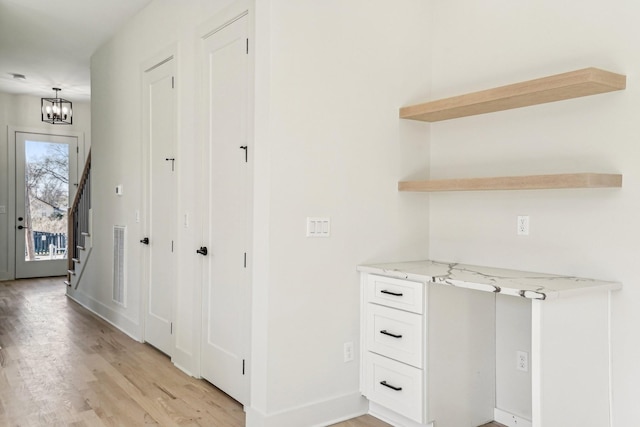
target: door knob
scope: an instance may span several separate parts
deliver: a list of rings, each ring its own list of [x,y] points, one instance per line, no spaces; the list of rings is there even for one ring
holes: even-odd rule
[[[24,226],[20,225],[17,227],[19,230],[26,229],[29,228]]]
[[[141,241],[140,239],[140,243],[142,243],[146,245],[150,244],[149,243],[149,239],[150,238],[147,237],[143,238]]]
[[[208,254],[208,250],[207,247],[201,247],[195,251],[197,252],[197,253],[202,255],[205,256]]]

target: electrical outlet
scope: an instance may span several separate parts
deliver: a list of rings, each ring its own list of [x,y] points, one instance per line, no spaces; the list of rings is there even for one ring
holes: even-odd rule
[[[529,235],[529,216],[518,216],[517,219],[517,235]]]
[[[354,357],[354,351],[353,342],[345,342],[343,346],[344,360],[344,362],[348,362],[353,361]]]
[[[517,351],[516,354],[516,363],[517,361],[516,368],[517,370],[525,372],[528,372],[528,353],[523,351]]]

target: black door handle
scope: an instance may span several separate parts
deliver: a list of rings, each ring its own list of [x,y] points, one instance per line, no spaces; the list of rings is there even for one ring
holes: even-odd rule
[[[20,225],[17,227],[19,230],[26,229],[29,228],[24,226]]]
[[[150,238],[147,237],[143,238],[141,241],[140,239],[140,243],[142,243],[146,245],[150,244],[149,243],[149,239]]]
[[[208,254],[208,250],[207,247],[199,247],[201,248],[196,250],[197,253],[202,255],[205,256]]]

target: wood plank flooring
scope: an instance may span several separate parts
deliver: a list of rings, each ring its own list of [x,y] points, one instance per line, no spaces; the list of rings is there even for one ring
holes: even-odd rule
[[[0,282],[0,425],[20,427],[41,426],[181,426],[242,427],[245,423],[244,413],[241,405],[207,382],[190,377],[174,367],[166,356],[147,345],[136,342],[66,297],[62,277]],[[364,416],[335,425],[341,427],[383,427],[389,425],[369,416]]]
[[[244,425],[244,413],[240,405],[206,382],[191,378],[174,367],[166,356],[149,346],[136,342],[67,298],[60,278],[0,282],[0,407],[0,426],[125,426],[152,425],[170,426],[191,425],[235,427]]]

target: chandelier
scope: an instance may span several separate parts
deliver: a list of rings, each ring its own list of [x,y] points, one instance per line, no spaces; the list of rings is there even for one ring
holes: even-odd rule
[[[58,92],[62,90],[59,88],[52,88],[55,92],[55,98],[41,98],[41,104],[42,122],[53,124],[73,124],[72,115],[72,103],[69,101],[58,97]]]

